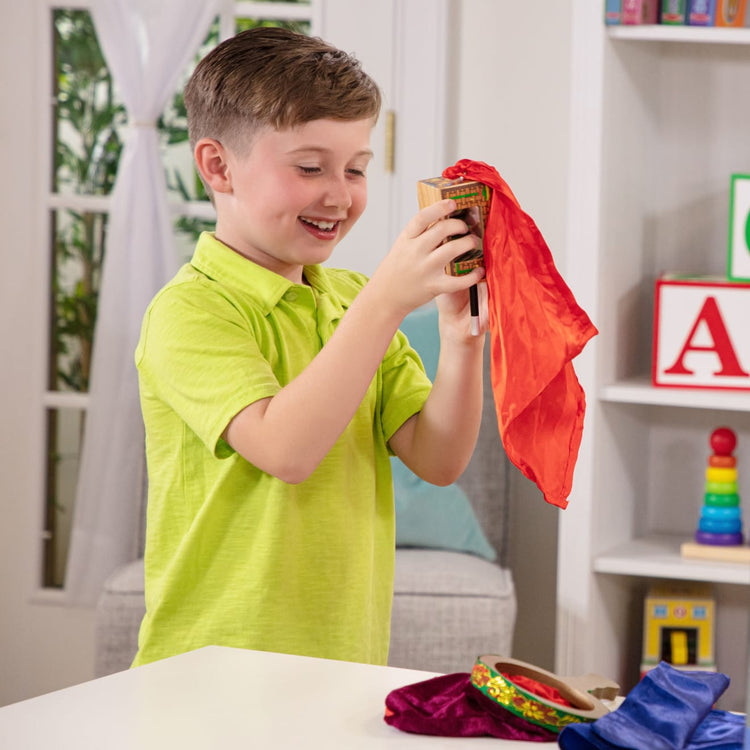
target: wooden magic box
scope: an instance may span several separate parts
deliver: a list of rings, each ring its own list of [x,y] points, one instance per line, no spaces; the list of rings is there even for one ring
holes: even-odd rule
[[[417,196],[420,209],[444,199],[452,198],[456,203],[457,209],[452,215],[465,221],[472,233],[483,239],[491,192],[489,188],[481,182],[440,177],[420,180],[417,184]],[[459,256],[446,266],[446,272],[457,277],[469,272],[475,268],[483,265],[483,250],[477,249]]]

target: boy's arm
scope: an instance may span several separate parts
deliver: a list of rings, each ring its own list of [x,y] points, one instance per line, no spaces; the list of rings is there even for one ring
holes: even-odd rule
[[[314,471],[352,419],[396,331],[407,313],[442,293],[462,293],[468,298],[468,287],[481,279],[483,272],[480,268],[462,277],[445,275],[443,268],[452,258],[476,245],[476,237],[466,236],[441,244],[447,237],[467,231],[465,225],[455,218],[442,221],[454,208],[453,201],[442,201],[420,211],[409,223],[373,276],[354,300],[331,338],[303,372],[274,396],[250,404],[236,415],[223,433],[224,438],[234,450],[262,470],[290,483],[302,482]]]
[[[483,355],[486,325],[486,315],[482,315],[482,335],[474,336],[469,333],[469,310],[460,308],[447,311],[448,301],[439,299],[441,314],[441,345],[439,362],[432,390],[421,411],[405,422],[390,439],[391,447],[398,457],[416,474],[426,481],[439,485],[447,485],[454,481],[463,473],[474,451],[481,421],[483,397]],[[481,284],[479,293],[483,303],[487,291]],[[481,304],[482,313],[486,312],[486,304]]]

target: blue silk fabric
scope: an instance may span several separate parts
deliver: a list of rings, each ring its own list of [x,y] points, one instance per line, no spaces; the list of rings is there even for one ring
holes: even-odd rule
[[[729,678],[722,673],[680,671],[663,662],[646,674],[630,692],[617,710],[591,724],[576,724],[565,728],[558,737],[559,748],[570,750],[742,750],[745,733],[745,720],[742,716],[711,708],[729,684]]]

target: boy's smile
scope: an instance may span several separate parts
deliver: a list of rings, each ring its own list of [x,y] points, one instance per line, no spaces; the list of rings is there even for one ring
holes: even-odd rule
[[[217,213],[216,237],[251,260],[297,283],[302,283],[302,266],[326,261],[336,245],[348,232],[364,211],[367,197],[366,169],[371,158],[370,139],[373,120],[321,120],[282,130],[267,128],[258,133],[243,154],[222,146],[224,156],[223,181],[215,194]]]

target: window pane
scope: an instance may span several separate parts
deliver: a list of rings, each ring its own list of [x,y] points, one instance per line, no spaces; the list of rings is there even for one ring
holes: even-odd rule
[[[110,75],[98,44],[90,14],[86,11],[59,9],[53,12],[54,50],[54,166],[51,185],[53,192],[98,195],[108,194],[113,186],[122,145],[119,132],[126,122],[126,114],[123,106],[117,98]]]
[[[61,588],[64,582],[65,570],[70,538],[73,510],[79,467],[81,445],[85,415],[83,411],[76,409],[56,409],[47,411],[47,474],[46,491],[47,503],[44,554],[44,586]]]
[[[265,19],[261,20],[249,18],[237,18],[235,24],[236,32],[238,33],[250,28],[263,27],[279,27],[289,29],[296,32],[310,35],[311,24],[309,20],[281,20]]]
[[[159,126],[168,190],[172,199],[177,202],[208,201],[208,196],[195,168],[189,143],[186,111],[184,102],[183,89],[199,60],[220,41],[220,22],[217,17],[189,68],[185,73],[175,95],[160,119]],[[187,260],[191,257],[198,235],[203,231],[212,231],[215,225],[214,221],[201,218],[182,216],[175,221],[174,229],[180,260]],[[260,20],[251,18],[236,18],[235,23],[236,34],[249,28],[275,26],[291,29],[309,35],[311,26],[309,21]],[[298,4],[309,5],[307,1]]]
[[[208,201],[208,197],[194,167],[188,136],[187,119],[183,93],[184,87],[198,62],[219,42],[220,23],[218,17],[212,25],[210,30],[191,64],[183,76],[177,92],[165,110],[159,121],[163,158],[165,165],[167,185],[170,196],[174,201]],[[235,22],[235,31],[238,33],[249,28],[275,26],[291,29],[309,35],[311,26],[309,21],[260,20],[251,18],[238,18]]]
[[[80,212],[70,209],[53,212],[52,296],[54,301],[50,330],[50,361],[49,390],[88,392],[94,328],[96,319],[107,218],[106,214]]]
[[[193,165],[193,160],[188,138],[187,119],[183,93],[184,87],[197,64],[219,41],[219,19],[216,18],[192,62],[179,83],[177,92],[166,108],[159,122],[163,160],[165,165],[168,192],[173,200],[182,201],[208,200],[208,197]]]

